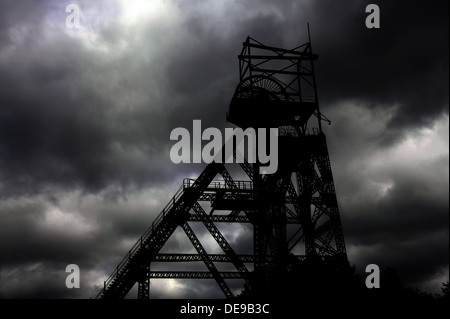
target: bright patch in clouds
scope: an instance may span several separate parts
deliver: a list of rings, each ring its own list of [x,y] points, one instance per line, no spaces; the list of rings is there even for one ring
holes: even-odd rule
[[[429,128],[425,128],[414,131],[408,132],[403,140],[398,144],[393,146],[388,150],[378,150],[369,160],[368,165],[373,169],[381,169],[384,167],[388,167],[398,170],[420,169],[421,165],[428,163],[431,159],[435,159],[449,154],[449,149],[448,145],[449,139],[449,117],[447,113],[440,118]]]
[[[152,288],[151,288],[155,295],[159,295],[163,298],[181,298],[185,297],[186,292],[187,288],[186,285],[175,279],[157,279],[151,281]]]
[[[67,234],[80,235],[88,233],[94,229],[93,225],[88,222],[79,214],[75,214],[68,212],[64,211],[57,207],[52,207],[45,213],[43,222],[42,226],[50,231],[63,231]]]
[[[154,0],[120,0],[119,4],[121,11],[120,21],[122,25],[128,26],[132,26],[142,22],[143,21],[147,21],[151,19],[158,20],[164,16],[166,17],[170,14],[173,9],[166,1]]]

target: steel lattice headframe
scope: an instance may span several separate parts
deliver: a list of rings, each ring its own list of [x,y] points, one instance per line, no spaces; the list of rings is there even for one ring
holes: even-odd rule
[[[306,264],[332,264],[334,268],[347,263],[347,257],[325,136],[320,123],[327,120],[320,112],[313,64],[317,57],[311,50],[311,41],[291,50],[266,46],[248,37],[239,56],[239,83],[230,104],[227,120],[241,128],[256,127],[279,128],[279,163],[277,172],[270,175],[259,174],[259,163],[249,163],[235,148],[234,157],[242,160],[239,164],[210,163],[196,180],[185,179],[182,185],[148,230],[140,238],[106,281],[97,298],[124,298],[133,286],[138,282],[138,298],[150,298],[150,278],[181,278],[214,279],[228,299],[234,295],[226,280],[241,279],[247,292],[267,288],[281,276],[297,276],[300,268],[304,273]],[[236,253],[219,229],[220,223],[231,223],[244,224],[253,234],[253,253],[244,255]],[[160,253],[161,249],[177,228],[182,228],[198,254],[178,253],[174,254]],[[208,271],[151,271],[151,263],[204,262]],[[194,223],[202,223],[222,250],[223,254],[208,254],[192,227]],[[229,263],[235,271],[219,271],[216,263]],[[237,180],[231,176],[245,176]]]

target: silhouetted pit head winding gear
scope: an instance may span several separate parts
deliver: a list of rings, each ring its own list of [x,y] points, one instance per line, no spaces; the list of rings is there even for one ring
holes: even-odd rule
[[[226,298],[235,297],[226,280],[239,279],[244,281],[242,296],[254,296],[262,293],[272,296],[285,296],[292,291],[297,295],[312,294],[327,281],[341,282],[349,268],[325,136],[321,129],[321,123],[325,118],[319,109],[314,69],[314,63],[317,57],[312,51],[310,41],[291,50],[264,45],[248,36],[239,55],[239,81],[230,103],[227,120],[242,128],[277,128],[279,133],[278,168],[274,174],[260,174],[261,163],[236,160],[240,157],[235,146],[232,163],[209,163],[197,179],[185,179],[180,188],[147,230],[130,250],[105,282],[97,298],[124,298],[134,285],[138,283],[138,298],[150,298],[150,281],[165,278],[213,279]],[[252,243],[243,245],[252,247],[251,252],[246,254],[237,254],[243,243],[234,246],[225,237],[218,226],[221,223],[251,225],[235,228],[237,232],[249,229],[253,236],[241,236],[252,239]],[[163,247],[176,230],[181,228],[197,253],[193,254],[182,251],[174,253],[160,253]],[[192,262],[203,262],[207,271],[179,270],[153,270],[151,265],[156,262],[161,263]],[[215,241],[222,251],[216,255],[208,253],[202,243],[207,234],[198,232],[193,223],[201,223],[207,231],[209,240]],[[230,271],[223,271],[216,263],[228,263]]]

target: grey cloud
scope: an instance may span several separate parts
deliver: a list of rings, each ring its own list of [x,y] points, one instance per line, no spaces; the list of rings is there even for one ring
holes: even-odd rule
[[[379,198],[367,192],[365,181],[375,172],[358,171],[369,154],[387,152],[409,134],[430,124],[448,111],[448,1],[424,5],[418,2],[381,1],[381,30],[367,30],[364,25],[366,1],[318,2],[287,1],[239,1],[227,3],[221,9],[207,7],[203,1],[176,2],[180,17],[166,16],[127,27],[116,21],[121,6],[109,1],[79,1],[92,42],[86,42],[80,34],[68,34],[61,25],[64,21],[64,5],[56,1],[1,2],[0,21],[0,215],[2,265],[1,280],[9,285],[3,296],[91,297],[92,287],[75,294],[59,287],[64,264],[77,260],[86,272],[85,280],[92,282],[111,271],[160,210],[184,177],[196,177],[204,165],[174,165],[169,160],[170,130],[179,126],[190,128],[193,119],[200,118],[205,126],[224,127],[227,108],[238,80],[237,55],[247,34],[268,45],[293,47],[306,41],[306,22],[310,21],[313,48],[320,56],[316,66],[322,109],[334,124],[326,130],[347,243],[351,248],[360,245],[366,248],[353,256],[358,266],[373,259],[401,268],[410,282],[420,282],[432,277],[440,267],[448,263],[448,216],[448,179],[438,183],[435,175],[428,174],[433,168],[448,172],[448,155],[432,161],[422,172],[387,167],[381,172],[394,183],[385,197]],[[72,236],[64,226],[46,231],[41,227],[49,210],[64,206],[66,202],[91,230]],[[192,297],[206,293],[221,297],[214,284],[204,282],[183,288]],[[245,228],[238,236],[224,227],[224,235],[235,239],[236,250],[247,252],[252,246]],[[184,235],[177,234],[176,240],[168,242],[166,250],[193,250]],[[376,116],[356,125],[364,114],[341,106],[352,101]],[[147,194],[157,201],[151,204],[138,195],[157,188]],[[45,266],[52,279],[45,285]],[[163,285],[156,296],[168,296]],[[29,278],[28,283],[17,283],[20,276]],[[77,194],[65,202],[63,197],[72,192]],[[96,198],[91,205],[85,204],[90,195]],[[33,275],[27,266],[38,264]]]

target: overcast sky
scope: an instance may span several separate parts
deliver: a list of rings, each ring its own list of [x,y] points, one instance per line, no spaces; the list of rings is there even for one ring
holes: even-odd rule
[[[201,119],[204,126],[224,127],[228,105],[238,81],[238,55],[247,34],[267,45],[292,48],[307,41],[306,23],[310,21],[313,49],[319,56],[316,67],[321,110],[333,123],[325,127],[349,260],[361,273],[369,262],[397,269],[406,285],[432,292],[440,292],[441,283],[448,280],[449,220],[449,106],[448,98],[449,20],[448,1],[329,1],[319,0],[247,1],[191,0],[187,1],[131,0],[63,1],[0,0],[0,298],[89,298],[95,296],[103,282],[179,187],[184,177],[196,177],[205,165],[175,165],[170,160],[170,131],[179,126],[190,128],[193,119]],[[204,281],[194,284],[190,281],[153,280],[151,292],[160,297],[222,296],[214,282]],[[365,28],[365,8],[368,3],[378,3],[381,11],[381,29]],[[66,265],[76,263],[81,268],[81,289],[65,288]],[[70,3],[78,4],[81,10],[81,29],[67,29],[65,8]],[[167,246],[188,249],[187,239],[177,232]],[[251,237],[224,229],[225,236],[251,241]]]

